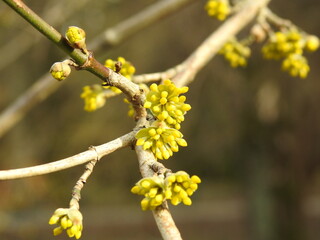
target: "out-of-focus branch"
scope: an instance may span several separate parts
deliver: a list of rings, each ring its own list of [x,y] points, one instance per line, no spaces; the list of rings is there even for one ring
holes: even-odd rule
[[[187,59],[178,65],[163,72],[139,75],[133,76],[133,81],[137,83],[160,81],[171,77],[177,86],[186,86],[192,81],[197,73],[214,57],[224,44],[226,42],[240,31],[258,14],[260,9],[264,8],[270,0],[247,0],[238,5],[238,12],[234,16],[227,20],[203,42]]]
[[[153,73],[137,75],[133,76],[133,82],[138,83],[143,83],[154,82],[163,80],[167,79],[171,79],[176,76],[179,72],[181,72],[184,68],[183,64],[180,64],[163,72]]]
[[[87,162],[95,159],[99,159],[106,155],[107,155],[119,149],[130,145],[135,140],[135,136],[136,132],[133,131],[116,139],[104,144],[98,146],[92,147],[88,150],[84,152],[78,154],[61,160],[49,163],[31,167],[17,169],[7,170],[0,170],[0,180],[16,179],[35,176],[42,175],[70,168]]]
[[[139,13],[111,28],[106,30],[98,39],[100,39],[88,44],[89,48],[94,51],[101,47],[100,44],[103,44],[105,40],[108,47],[114,46],[120,43],[124,40],[138,31],[151,25],[162,18],[173,13],[189,3],[196,1],[194,0],[167,0],[158,2],[154,5],[147,8]],[[60,85],[55,82],[49,74],[44,74],[41,78],[34,83],[29,89],[14,102],[4,110],[0,116],[0,138],[27,114],[26,113],[39,103],[45,99],[57,89]],[[116,36],[117,41],[110,45],[111,40],[106,36],[113,36],[113,40]],[[135,30],[130,30],[129,26],[133,28]],[[129,36],[126,32],[126,31],[130,32]],[[151,13],[155,14],[151,17]]]
[[[177,86],[181,86],[188,85],[194,78],[197,73],[214,57],[221,48],[225,42],[229,40],[233,36],[234,36],[250,22],[259,12],[259,10],[266,6],[270,0],[248,0],[244,1],[242,9],[229,19],[222,25],[203,42],[182,64],[184,67],[182,71],[175,76],[173,80]]]
[[[2,136],[18,122],[19,122],[32,107],[46,98],[59,87],[61,86],[61,84],[53,80],[51,75],[46,74],[36,82],[22,95],[12,104],[4,110],[0,116],[0,137]]]
[[[182,239],[181,235],[177,227],[176,226],[174,221],[168,208],[167,204],[162,204],[166,206],[160,206],[153,210],[153,215],[157,224],[159,230],[164,240],[178,240]],[[142,177],[151,177],[155,174],[153,170],[152,171],[152,166],[156,161],[156,160],[152,152],[143,150],[144,149],[140,146],[136,146],[135,148],[137,155],[139,163],[140,170]]]
[[[87,55],[83,53],[80,49],[73,48],[69,45],[64,37],[55,29],[46,22],[26,5],[22,1],[18,0],[2,0],[9,6],[17,13],[47,38],[54,43],[61,49],[75,60],[78,65],[83,65],[87,60]]]
[[[89,45],[89,49],[94,49],[96,50],[103,47],[108,48],[112,47],[118,44],[134,34],[147,27],[151,25],[157,21],[175,12],[190,3],[196,0],[162,0],[148,7],[144,10],[133,16],[121,22],[113,27],[106,30],[100,35]]]
[[[1,47],[0,51],[3,56],[7,56],[4,58],[0,58],[0,71],[7,66],[8,66],[14,62],[32,46],[40,41],[41,37],[30,37],[26,36],[26,32],[22,31],[16,35],[16,36]],[[50,7],[47,11],[44,12],[44,15],[48,22],[55,25],[59,25],[65,21],[69,16],[89,2],[88,0],[77,0],[75,5],[75,1],[72,2],[68,1],[55,2],[55,5]],[[68,9],[68,11],[64,11],[62,15],[61,13],[63,9]]]

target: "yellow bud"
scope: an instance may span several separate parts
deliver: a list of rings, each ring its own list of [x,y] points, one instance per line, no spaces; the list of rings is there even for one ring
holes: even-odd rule
[[[164,97],[163,97],[160,99],[160,103],[163,105],[167,103],[167,99]]]
[[[68,227],[68,220],[67,216],[63,216],[65,217],[61,218],[60,225],[61,225],[63,229],[67,229]]]
[[[81,239],[80,238],[82,234],[81,230],[80,232],[79,230],[75,235],[76,240],[77,239]]]
[[[188,197],[184,198],[182,199],[184,200],[182,200],[184,204],[190,206],[192,203],[191,199]]]
[[[174,205],[178,205],[180,202],[180,201],[179,197],[176,196],[171,199],[171,203]]]
[[[50,69],[50,72],[53,77],[54,78],[59,81],[61,81],[65,79],[69,76],[71,72],[71,68],[70,67],[67,63],[63,62],[57,62],[53,64]]]
[[[66,231],[68,236],[71,238],[72,237],[74,237],[75,233],[73,232],[71,228],[68,228]]]
[[[78,27],[74,26],[70,26],[67,30],[65,34],[66,39],[67,39],[71,46],[82,49],[86,49],[85,40],[86,35],[84,30]]]
[[[158,88],[157,84],[153,83],[152,85],[151,83],[150,90],[153,91],[158,92]]]
[[[148,209],[149,203],[149,199],[148,198],[144,198],[141,202],[142,211],[143,209],[144,211]]]
[[[152,104],[151,102],[147,101],[144,103],[144,108],[150,108]]]
[[[201,183],[201,180],[198,176],[194,175],[191,177],[191,180],[195,183]]]
[[[140,146],[144,144],[145,143],[145,139],[141,138],[139,138],[136,143],[137,146]]]
[[[309,36],[306,40],[306,44],[305,48],[309,51],[316,51],[319,47],[319,38],[316,36]]]
[[[62,233],[63,232],[63,228],[59,226],[59,227],[54,228],[53,231],[53,235],[56,236]]]
[[[171,175],[167,177],[167,180],[172,183],[176,181],[176,176],[175,175]]]
[[[151,184],[149,180],[145,180],[141,182],[141,186],[144,188],[149,188]]]
[[[157,196],[156,194],[155,201],[159,204],[161,204],[163,201],[163,195],[162,194],[158,194]]]
[[[54,215],[50,217],[52,218],[49,219],[49,223],[50,225],[57,224],[60,218],[59,216]]]
[[[140,191],[140,187],[139,186],[135,186],[131,188],[131,192],[135,194],[138,194]]]
[[[179,192],[180,192],[182,188],[178,185],[176,184],[173,189],[173,191],[178,193]]]
[[[150,136],[155,136],[156,134],[156,130],[153,128],[148,131],[148,132]]]

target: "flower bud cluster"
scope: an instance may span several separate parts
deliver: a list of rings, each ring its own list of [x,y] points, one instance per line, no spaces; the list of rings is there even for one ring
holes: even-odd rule
[[[175,173],[170,175],[166,178],[166,198],[171,200],[172,205],[177,205],[182,202],[186,205],[191,205],[192,203],[190,197],[198,188],[198,184],[202,182],[201,181],[199,177],[195,175],[191,177],[186,172],[182,171],[179,171]]]
[[[146,178],[141,179],[131,190],[132,193],[145,196],[145,197],[141,202],[141,206],[142,210],[154,210],[156,207],[161,205],[165,199],[165,192],[164,179],[157,176],[154,177]]]
[[[114,71],[118,71],[117,67],[118,68],[119,66],[120,70],[119,73],[123,76],[130,80],[131,80],[136,70],[134,66],[128,61],[124,58],[122,57],[118,57],[117,62],[116,60],[108,59],[106,60],[104,65]],[[121,90],[115,87],[111,86],[105,86],[105,88],[109,88],[116,93],[121,93]]]
[[[225,59],[229,62],[232,67],[236,67],[240,66],[243,67],[247,65],[247,58],[249,58],[251,54],[251,51],[249,47],[245,45],[233,38],[226,43],[224,45],[220,51],[219,50],[219,54],[224,55]]]
[[[50,74],[51,72],[52,77],[59,81],[61,81],[65,79],[69,76],[71,72],[71,68],[67,61],[62,61],[64,62],[57,62],[52,65],[50,69]]]
[[[173,205],[177,205],[181,202],[186,205],[191,205],[192,203],[190,197],[198,188],[198,184],[202,182],[199,177],[195,175],[191,177],[184,171],[179,171],[179,172],[168,175],[165,179],[159,176],[150,177],[141,179],[131,190],[132,193],[144,196],[145,197],[141,202],[142,210],[154,210],[158,206],[159,206],[166,200],[170,200]]]
[[[103,87],[101,85],[95,84],[96,85],[89,86],[85,86],[81,95],[79,96],[84,99],[85,104],[84,106],[84,110],[90,112],[97,110],[99,108],[103,107],[106,101],[106,99]]]
[[[168,127],[164,122],[160,121],[154,121],[151,127],[141,129],[135,136],[137,140],[136,145],[143,146],[143,150],[151,150],[154,154],[156,158],[161,160],[166,159],[173,155],[173,152],[179,152],[179,146],[186,147],[187,143],[185,139],[183,139],[183,134],[179,130],[172,128]]]
[[[230,5],[228,0],[208,0],[205,6],[205,9],[210,17],[214,17],[221,21],[225,20],[228,15],[230,14],[231,10]]]
[[[180,123],[185,120],[184,115],[191,109],[191,105],[185,103],[186,99],[185,95],[179,95],[188,92],[188,87],[183,87],[179,88],[174,85],[171,81],[167,79],[164,83],[160,85],[156,85],[155,83],[150,86],[150,90],[146,97],[146,100],[143,107],[150,109],[153,114],[158,120],[163,121],[169,126],[180,130]]]
[[[306,78],[310,69],[307,59],[302,55],[300,54],[291,54],[283,60],[282,65],[282,70],[285,71],[289,72],[290,75],[295,77]]]
[[[309,66],[306,59],[303,55],[305,50],[311,52],[316,51],[319,47],[319,40],[316,36],[303,34],[294,28],[284,31],[279,31],[272,34],[267,43],[263,46],[262,51],[265,58],[270,59],[278,60],[282,60],[282,69],[289,72],[289,74],[295,77],[297,76],[301,78],[307,77],[309,70]]]
[[[51,217],[49,221],[50,226],[51,225],[58,224],[59,226],[54,229],[53,232],[54,236],[61,234],[65,229],[67,234],[70,237],[74,237],[77,239],[81,238],[83,228],[82,221],[83,218],[81,213],[78,209],[74,208],[58,208]]]
[[[67,39],[70,46],[81,49],[85,51],[87,51],[86,49],[86,45],[85,41],[86,37],[86,34],[84,30],[78,27],[74,26],[70,26],[67,30],[65,34],[66,39]]]

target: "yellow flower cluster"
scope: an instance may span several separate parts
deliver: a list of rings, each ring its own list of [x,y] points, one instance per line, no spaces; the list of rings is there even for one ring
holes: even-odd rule
[[[85,104],[84,106],[84,110],[90,112],[97,110],[99,108],[103,107],[106,101],[106,99],[103,88],[101,85],[96,85],[98,84],[90,86],[85,86],[81,95],[79,96],[84,99]]]
[[[305,50],[311,52],[316,51],[319,47],[319,40],[316,36],[310,35],[306,35],[300,32],[296,29],[290,29],[282,32],[281,31],[274,33],[269,39],[267,43],[262,47],[262,52],[265,58],[270,59],[278,60],[282,59],[282,69],[289,72],[289,74],[295,77],[297,76],[301,78],[306,78],[310,69],[306,59],[303,55]]]
[[[179,171],[175,173],[170,175],[166,178],[166,198],[171,200],[172,205],[177,205],[182,202],[186,205],[191,205],[192,203],[190,197],[198,188],[198,184],[202,182],[201,181],[199,177],[195,175],[190,178],[189,174],[183,171]]]
[[[158,206],[162,204],[165,199],[165,194],[164,189],[165,187],[163,178],[158,177],[154,177],[141,179],[131,190],[132,193],[145,196],[145,197],[141,202],[142,211],[143,210],[153,210]]]
[[[287,57],[286,57],[282,63],[282,69],[283,71],[287,71],[291,74],[290,75],[295,77],[297,76],[301,78],[306,78],[310,69],[307,59],[302,55],[300,54],[291,54]]]
[[[150,127],[142,129],[137,133],[135,137],[136,137],[137,141],[136,145],[143,146],[144,150],[150,149],[154,154],[156,158],[161,160],[166,159],[173,155],[173,152],[178,152],[179,148],[179,145],[184,147],[187,146],[187,143],[183,137],[182,133],[178,130],[173,128],[168,127],[164,122],[159,121],[155,121]]]
[[[53,64],[50,69],[50,74],[51,72],[52,77],[59,81],[61,81],[65,79],[70,75],[71,71],[70,65],[65,62],[57,62]]]
[[[285,32],[277,32],[272,35],[270,37],[268,42],[263,46],[262,51],[263,54],[265,58],[278,60],[282,58],[284,58],[293,53],[298,54],[302,54],[303,50],[304,41],[302,41],[302,36],[298,31],[293,29]]]
[[[117,62],[116,60],[108,59],[105,62],[105,66],[113,70],[113,71],[117,71],[116,66],[117,63],[120,63],[121,67],[121,69],[119,72],[120,74],[130,80],[134,74],[136,70],[134,66],[128,61],[126,61],[126,59],[122,57],[118,57]],[[113,91],[117,93],[121,93],[121,90],[115,87],[106,86],[105,88],[109,88]]]
[[[227,0],[208,0],[205,6],[205,9],[210,17],[214,17],[221,21],[225,20],[228,15],[229,15],[231,11],[229,1]]]
[[[188,87],[177,88],[171,81],[167,79],[164,83],[160,85],[156,85],[155,83],[150,86],[150,90],[146,97],[146,100],[143,107],[150,109],[156,118],[161,121],[165,121],[168,125],[173,127],[180,130],[180,123],[184,120],[184,116],[191,108],[190,104],[185,104],[186,98],[184,95],[178,96],[188,91]]]
[[[56,227],[53,231],[54,236],[61,234],[65,229],[67,234],[70,237],[74,237],[77,239],[81,238],[83,228],[82,221],[83,218],[81,213],[78,209],[74,208],[58,208],[51,217],[49,221],[49,225],[57,224],[61,226]]]
[[[249,47],[241,43],[234,38],[226,43],[225,44],[219,52],[219,54],[224,55],[225,59],[229,62],[232,67],[236,67],[240,66],[243,67],[247,65],[247,58],[249,58],[251,53],[251,51]]]
[[[78,27],[74,26],[70,26],[67,30],[65,34],[65,36],[71,46],[82,49],[86,50],[85,37],[86,39],[86,34],[84,30]]]
[[[154,210],[158,206],[159,206],[166,200],[171,200],[172,205],[177,205],[182,202],[186,205],[191,205],[192,203],[190,196],[198,189],[198,185],[201,181],[199,177],[195,175],[191,177],[184,171],[179,171],[179,172],[171,174],[164,179],[158,176],[148,178],[144,178],[139,181],[130,191],[135,194],[142,195],[145,197],[141,202],[142,210]]]

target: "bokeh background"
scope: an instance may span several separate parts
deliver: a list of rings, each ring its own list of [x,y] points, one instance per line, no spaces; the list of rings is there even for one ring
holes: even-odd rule
[[[222,56],[216,56],[196,77],[187,95],[188,101],[193,107],[186,117],[182,130],[189,145],[163,164],[175,171],[182,170],[199,175],[203,181],[193,198],[192,207],[183,206],[171,207],[172,213],[184,239],[223,240],[315,240],[320,238],[320,84],[320,52],[307,55],[311,69],[308,79],[293,78],[281,71],[279,62],[263,60],[261,53],[261,45],[255,44],[247,67],[243,69],[232,69]],[[24,119],[0,139],[0,170],[30,166],[58,160],[84,151],[91,145],[98,145],[109,141],[130,131],[135,123],[127,116],[127,105],[122,102],[123,96],[110,99],[104,108],[92,113],[84,112],[80,94],[84,85],[100,83],[99,79],[86,72],[72,72],[71,76],[54,94],[31,110]],[[82,192],[81,209],[84,216],[84,230],[82,239],[139,239],[144,240],[161,239],[150,212],[142,212],[139,204],[141,198],[130,193],[130,189],[140,178],[135,152],[126,148],[101,159]],[[118,46],[107,50],[102,49],[94,55],[100,60],[122,56],[134,63],[138,74],[163,71],[183,61],[221,23],[208,17],[203,9],[205,1],[198,1],[136,34]],[[47,223],[50,216],[57,207],[68,207],[71,190],[83,170],[83,166],[44,176],[0,182],[0,240],[54,239],[51,228]],[[26,41],[36,41],[33,45],[13,63],[0,70],[0,110],[4,109],[46,72],[54,62],[64,57],[63,53],[31,27],[7,6],[2,2],[0,6],[0,51],[1,61],[6,61],[7,55],[2,55],[1,48],[23,33],[19,43],[11,49],[13,54]],[[86,29],[88,42],[108,28],[158,1],[150,0],[91,0],[79,7],[80,1],[30,1],[25,2],[46,19],[48,10],[60,6],[52,17],[53,25],[62,33],[69,25],[76,25]],[[275,13],[291,20],[306,32],[320,36],[319,18],[320,2],[316,0],[296,0],[286,1],[272,0],[270,6]],[[69,239],[63,234],[55,239]],[[247,28],[239,36],[247,36]]]

